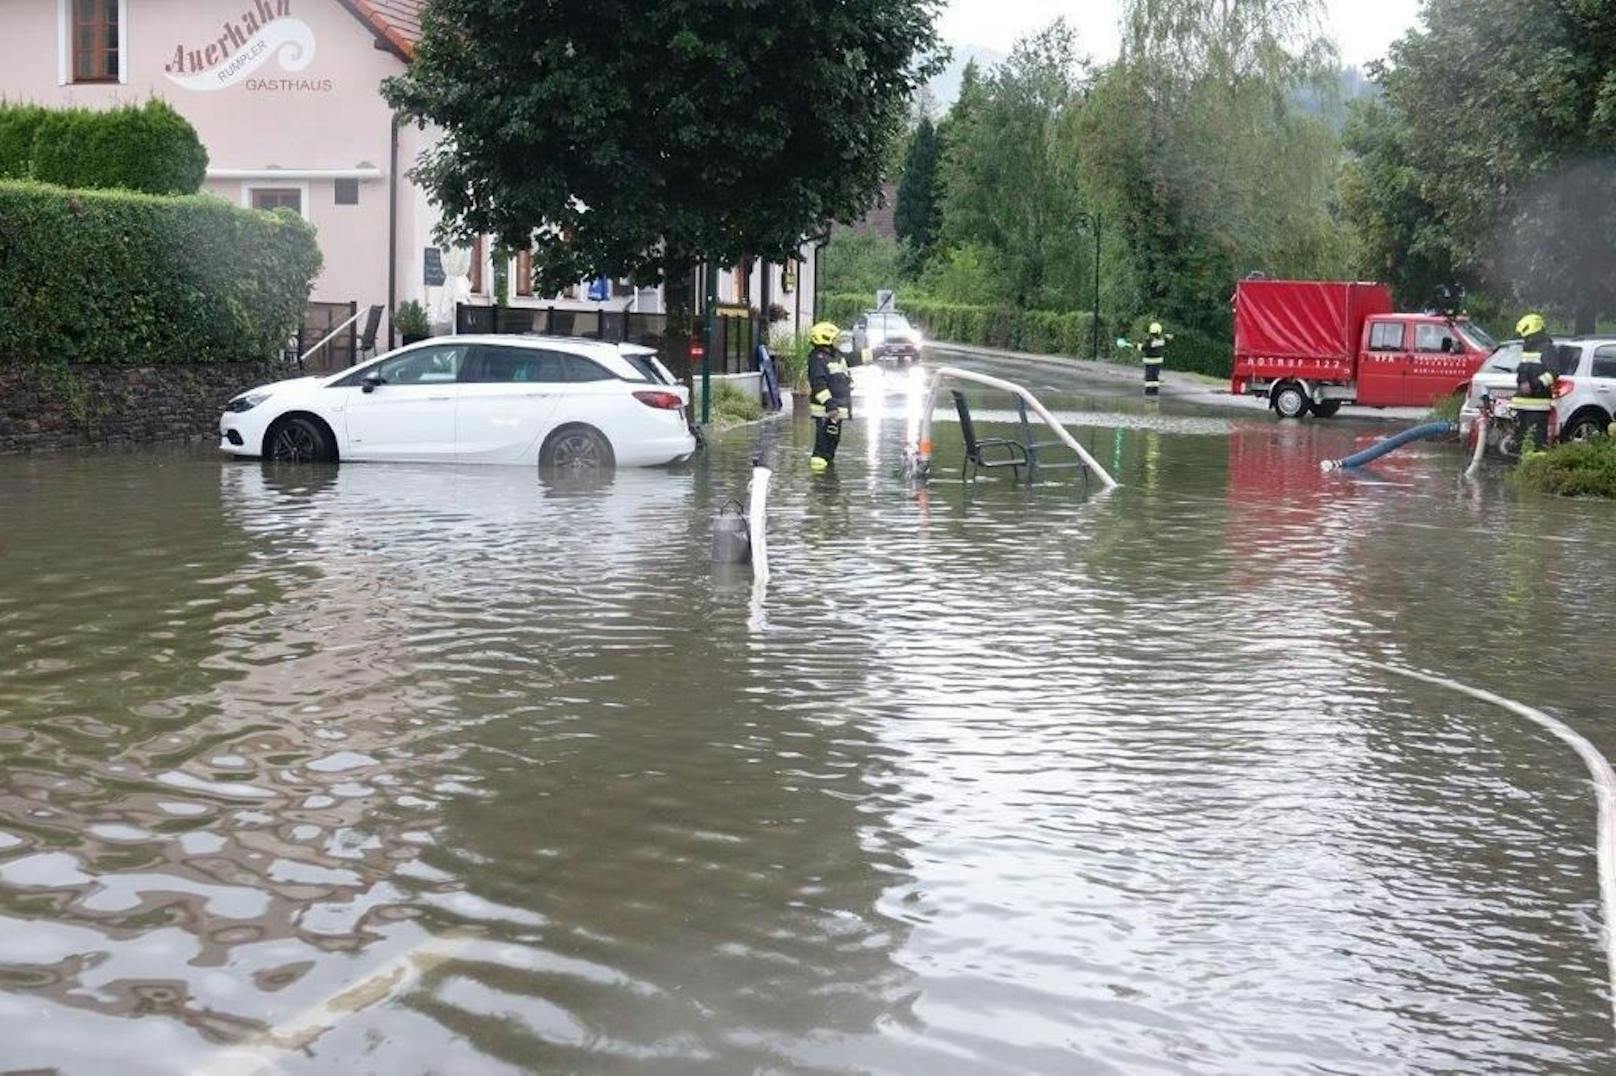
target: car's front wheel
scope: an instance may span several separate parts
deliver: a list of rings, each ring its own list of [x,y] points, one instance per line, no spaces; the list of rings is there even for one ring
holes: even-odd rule
[[[320,463],[333,462],[336,458],[335,446],[329,432],[323,424],[309,417],[294,415],[277,422],[266,435],[265,457],[273,462],[292,463]]]
[[[615,458],[610,443],[598,430],[585,426],[570,426],[559,430],[547,440],[540,454],[540,467],[550,472],[567,475],[605,474],[615,468]]]

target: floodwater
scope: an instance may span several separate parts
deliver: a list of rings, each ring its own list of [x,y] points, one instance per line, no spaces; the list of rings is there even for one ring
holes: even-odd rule
[[[1124,487],[1101,497],[1056,471],[1031,491],[997,476],[960,484],[958,426],[938,421],[938,473],[923,491],[902,478],[903,395],[862,401],[833,478],[808,476],[806,427],[781,424],[733,432],[691,470],[624,474],[594,489],[548,486],[527,470],[376,465],[304,470],[220,461],[206,446],[0,460],[0,1068],[99,1074],[177,1072],[1609,1073],[1615,1064],[1587,773],[1566,746],[1507,712],[1367,667],[1364,658],[1430,669],[1544,708],[1616,754],[1616,506],[1517,497],[1493,474],[1467,488],[1457,449],[1420,446],[1356,477],[1320,475],[1317,463],[1365,443],[1384,428],[1202,412],[1064,381],[1044,368],[1020,374],[1068,416]],[[756,450],[775,458],[768,593],[709,564],[709,520],[744,484]]]

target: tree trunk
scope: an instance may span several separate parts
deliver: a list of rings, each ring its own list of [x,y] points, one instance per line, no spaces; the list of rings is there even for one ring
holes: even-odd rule
[[[1598,330],[1598,308],[1590,303],[1580,304],[1575,314],[1574,325],[1575,334],[1579,336],[1587,336],[1594,335]]]
[[[693,337],[694,315],[694,260],[686,257],[670,259],[665,267],[664,288],[664,305],[666,321],[665,345],[662,358],[676,378],[688,385],[692,383],[692,366],[690,360],[690,348]]]

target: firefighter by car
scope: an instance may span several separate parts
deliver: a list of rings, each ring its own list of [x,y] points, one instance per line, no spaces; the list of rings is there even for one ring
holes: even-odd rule
[[[815,437],[810,466],[815,473],[825,472],[833,465],[842,432],[842,423],[850,415],[852,383],[848,362],[834,349],[841,330],[834,323],[821,322],[810,328],[808,368],[810,414],[815,424]]]
[[[1534,312],[1524,316],[1517,325],[1516,332],[1523,340],[1523,356],[1516,372],[1516,393],[1511,404],[1517,416],[1522,453],[1546,448],[1550,440],[1550,417],[1554,404],[1556,346],[1541,315]]]

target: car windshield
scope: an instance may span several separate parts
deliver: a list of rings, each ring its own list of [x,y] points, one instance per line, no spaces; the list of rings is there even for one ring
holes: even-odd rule
[[[866,331],[871,340],[882,340],[901,335],[913,336],[915,331],[904,315],[893,313],[869,313],[866,320]]]
[[[1501,345],[1493,337],[1478,325],[1472,322],[1464,322],[1458,326],[1462,334],[1479,350],[1490,352],[1495,350]]]

